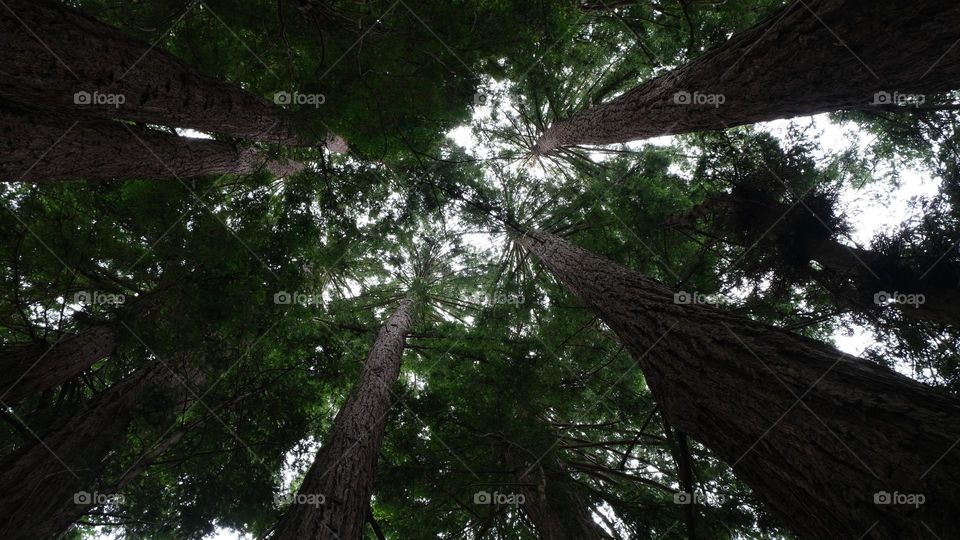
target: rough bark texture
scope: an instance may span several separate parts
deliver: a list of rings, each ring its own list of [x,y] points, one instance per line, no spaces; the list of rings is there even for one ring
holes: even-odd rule
[[[163,365],[137,371],[101,394],[72,414],[67,415],[40,435],[40,439],[3,463],[0,479],[0,537],[14,539],[56,538],[89,509],[89,505],[77,503],[76,495],[81,492],[93,493],[97,479],[107,464],[110,453],[122,444],[130,422],[139,407],[149,406],[157,390],[171,391],[180,387],[178,379]]]
[[[547,129],[535,148],[542,155],[564,146],[620,143],[663,135],[722,129],[739,125],[850,108],[870,107],[877,92],[934,93],[956,89],[960,83],[960,50],[953,47],[960,36],[960,3],[929,0],[906,2],[898,0],[805,0],[791,5],[697,59],[647,82],[608,102],[585,110]],[[723,95],[723,103],[696,102],[695,95]],[[689,93],[691,103],[676,102],[674,95],[679,92]]]
[[[104,325],[93,327],[77,334],[65,336],[52,344],[38,343],[12,346],[0,351],[0,402],[8,405],[12,405],[31,395],[36,394],[60,385],[79,374],[101,359],[105,358],[111,354],[116,342],[116,330],[113,326]]]
[[[515,482],[524,498],[522,509],[536,529],[538,536],[544,540],[565,540],[569,539],[596,540],[606,540],[612,538],[593,519],[586,499],[582,496],[581,489],[555,459],[545,458],[533,465],[520,457],[515,449],[508,449],[504,454],[506,462],[513,470]]]
[[[272,103],[235,85],[202,75],[171,54],[133,38],[74,9],[50,0],[7,0],[0,13],[0,97],[25,104],[48,108],[70,109],[111,119],[116,118],[224,134],[252,140],[293,145],[310,144],[295,134],[284,111]],[[74,100],[77,92],[123,95],[123,104],[97,103],[79,104]]]
[[[0,181],[46,182],[76,180],[175,179],[210,175],[249,174],[264,166],[279,176],[297,172],[303,165],[269,162],[254,148],[241,148],[216,140],[182,137],[156,130],[109,120],[91,119],[73,119],[42,113],[0,108]]]
[[[414,303],[407,297],[383,325],[366,360],[361,378],[336,416],[332,429],[325,443],[320,449],[297,494],[305,503],[293,502],[272,535],[275,540],[302,540],[325,539],[360,540],[368,512],[380,447],[385,434],[387,416],[393,404],[390,388],[399,375],[405,339],[414,322]],[[310,504],[311,500],[316,501],[322,495],[323,504]]]
[[[541,260],[549,270],[616,332],[645,373],[649,386],[672,424],[713,450],[802,538],[861,538],[894,539],[924,537],[931,529],[943,538],[952,535],[958,505],[954,487],[960,479],[960,401],[879,366],[842,353],[821,343],[703,305],[674,304],[672,291],[661,284],[547,233],[532,231],[518,241]],[[924,495],[926,501],[917,507],[905,504],[875,504],[875,497],[885,498],[881,492]]]

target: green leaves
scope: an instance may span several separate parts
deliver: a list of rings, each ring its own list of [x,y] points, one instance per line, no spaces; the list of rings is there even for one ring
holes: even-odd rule
[[[224,527],[259,536],[268,533],[281,512],[274,496],[298,480],[356,378],[382,316],[402,294],[412,293],[424,313],[410,337],[378,471],[372,511],[389,538],[535,538],[523,505],[477,503],[478,492],[520,493],[518,467],[579,494],[585,510],[624,538],[678,538],[684,535],[684,506],[673,503],[681,478],[670,432],[639,370],[609,330],[527,256],[512,236],[534,226],[574,238],[577,244],[679,289],[724,295],[723,306],[819,339],[830,339],[852,304],[842,293],[849,284],[813,265],[802,241],[838,241],[850,227],[836,192],[892,177],[905,165],[918,163],[943,179],[943,193],[925,208],[925,218],[876,238],[871,248],[914,269],[938,266],[931,278],[956,285],[957,184],[955,111],[859,111],[835,115],[858,125],[869,147],[833,152],[796,127],[780,138],[749,128],[608,148],[567,148],[545,157],[531,151],[538,135],[555,120],[604,101],[695,57],[771,12],[782,1],[670,2],[373,1],[117,2],[80,1],[91,14],[176,55],[192,66],[272,101],[278,92],[323,95],[322,101],[284,104],[294,123],[317,147],[257,149],[307,165],[302,172],[279,179],[268,173],[172,182],[143,181],[0,186],[0,334],[5,345],[55,339],[82,326],[114,320],[122,327],[117,353],[61,387],[5,410],[0,459],[11,460],[34,439],[17,422],[41,434],[59,414],[81,407],[138,368],[177,360],[195,369],[185,400],[158,393],[150,410],[139,411],[98,484],[125,496],[117,507],[95,508],[71,534],[91,538],[98,528],[133,538],[203,538]],[[691,441],[691,474],[707,501],[697,505],[702,537],[769,538],[785,534],[724,463]],[[957,390],[956,330],[863,311],[851,316],[876,333],[883,352],[916,364],[915,376]],[[345,138],[351,151],[339,156],[320,148],[331,132]],[[77,293],[123,295],[124,303],[77,302]],[[479,144],[459,148],[448,135],[463,126]],[[126,474],[159,447],[149,467],[131,478]],[[715,202],[733,198],[753,204],[736,210]],[[792,206],[811,211],[764,214],[756,208],[784,210]],[[948,105],[954,96],[937,96],[931,104]]]

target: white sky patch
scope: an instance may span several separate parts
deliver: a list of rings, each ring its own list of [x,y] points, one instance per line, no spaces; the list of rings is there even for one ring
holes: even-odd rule
[[[212,540],[252,540],[254,536],[246,534],[242,534],[234,529],[218,528],[212,535],[207,537]]]
[[[471,150],[478,146],[479,142],[471,131],[470,125],[462,125],[448,132],[447,136],[453,140],[457,145]]]
[[[922,173],[913,167],[900,171],[903,182],[898,186],[892,186],[886,182],[874,182],[858,190],[846,189],[841,192],[839,201],[844,210],[849,221],[853,226],[850,236],[853,241],[861,245],[868,245],[871,239],[878,233],[891,230],[916,216],[916,209],[910,209],[910,201],[919,198],[932,198],[940,191],[941,181],[931,175]]]
[[[413,396],[419,395],[427,386],[427,381],[420,379],[414,371],[410,370],[405,370],[401,376],[405,379],[407,383],[410,387],[410,391]]]
[[[926,171],[910,165],[898,169],[902,181],[898,187],[882,179],[891,169],[882,166],[876,173],[878,177],[875,181],[858,189],[848,185],[841,190],[839,202],[853,228],[849,240],[866,247],[875,235],[895,228],[915,215],[910,208],[910,201],[919,198],[931,198],[940,191],[941,181]],[[826,158],[829,153],[839,153],[850,147],[862,148],[873,142],[873,137],[857,128],[856,124],[849,122],[838,124],[831,122],[825,113],[816,116],[786,120],[779,120],[757,124],[757,128],[769,132],[783,142],[787,142],[786,133],[791,124],[812,124],[816,140],[820,145],[820,150],[814,154],[819,159]]]
[[[175,128],[176,133],[181,136],[189,138],[206,139],[210,139],[214,138],[210,134],[187,128]]]
[[[282,494],[288,494],[292,492],[292,486],[294,482],[304,474],[306,470],[303,467],[309,468],[310,464],[321,445],[312,435],[288,452],[284,458],[284,464],[281,471],[281,483],[280,490]],[[298,455],[302,458],[305,456],[306,462],[298,462]]]
[[[933,197],[940,191],[941,181],[929,172],[911,165],[898,168],[901,181],[897,187],[883,178],[889,169],[882,166],[876,173],[878,177],[872,182],[860,188],[846,185],[840,190],[838,202],[851,227],[850,235],[838,237],[840,242],[867,248],[872,240],[880,232],[896,230],[901,224],[917,216],[917,207],[911,208],[911,201]],[[819,159],[825,158],[829,153],[837,153],[851,147],[861,149],[872,142],[872,137],[861,130],[852,122],[838,124],[831,122],[826,114],[757,124],[757,128],[771,133],[785,143],[787,130],[791,123],[802,125],[811,122],[820,150],[814,155]],[[838,349],[849,354],[858,355],[877,343],[869,328],[846,321],[845,328],[838,329],[832,337]],[[908,376],[913,375],[912,368],[904,362],[896,362],[895,369]]]

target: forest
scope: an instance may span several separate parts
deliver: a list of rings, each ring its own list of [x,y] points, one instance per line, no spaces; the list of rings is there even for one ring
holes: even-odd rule
[[[926,0],[0,0],[0,539],[545,540],[944,540],[958,537],[960,468],[960,1]]]

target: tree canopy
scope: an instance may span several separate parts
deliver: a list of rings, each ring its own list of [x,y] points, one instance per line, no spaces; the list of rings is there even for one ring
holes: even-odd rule
[[[12,476],[34,454],[58,466],[57,449],[44,444],[80,425],[98,441],[117,431],[116,442],[87,466],[65,457],[61,473],[89,481],[81,496],[91,496],[62,534],[67,538],[268,538],[298,498],[299,487],[359,379],[379,330],[404,298],[414,299],[417,315],[406,338],[378,460],[364,538],[547,538],[550,526],[572,532],[557,538],[803,538],[785,517],[754,492],[733,464],[675,424],[618,332],[523,245],[523,231],[544,230],[672,288],[679,304],[702,304],[842,349],[922,382],[952,400],[960,390],[960,154],[956,92],[949,88],[905,102],[835,108],[826,114],[607,145],[570,143],[545,152],[537,143],[551,127],[697,60],[789,6],[784,1],[450,1],[194,0],[44,2],[90,16],[154,50],[170,53],[195,72],[258,99],[297,133],[298,144],[150,122],[133,116],[23,102],[0,91],[0,110],[27,127],[0,131],[4,153],[38,141],[29,129],[45,114],[68,126],[100,117],[134,146],[139,132],[187,140],[209,139],[250,160],[245,169],[212,176],[178,168],[166,179],[147,178],[133,159],[124,178],[25,182],[19,174],[0,178],[0,361],[7,371],[0,381],[0,469]],[[15,402],[6,396],[33,369],[59,359],[58,343],[110,328],[108,352]],[[123,422],[92,415],[126,385],[138,388]],[[176,379],[168,385],[149,378],[160,365]],[[3,24],[15,28],[20,4],[12,3]],[[906,208],[902,215],[884,215],[892,197]],[[198,96],[184,83],[184,104]],[[29,28],[43,43],[45,28]],[[109,160],[130,160],[120,149]]]

